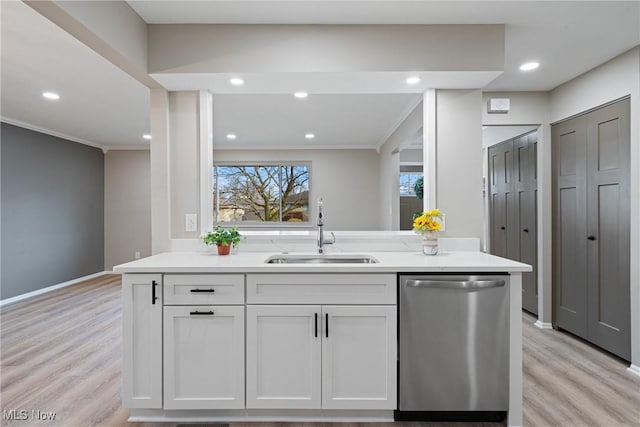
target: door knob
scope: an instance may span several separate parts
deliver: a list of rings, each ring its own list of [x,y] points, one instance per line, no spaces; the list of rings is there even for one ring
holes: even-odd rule
[[[596,239],[596,237],[594,236],[588,236],[587,239],[591,241],[595,241]]]
[[[523,232],[528,233],[529,231],[529,229],[525,229],[527,228],[523,229]]]
[[[501,230],[505,230],[505,227],[503,226],[500,227]]]

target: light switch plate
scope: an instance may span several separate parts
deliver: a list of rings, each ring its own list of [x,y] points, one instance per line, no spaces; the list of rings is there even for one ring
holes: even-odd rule
[[[188,232],[197,232],[197,214],[186,214],[185,217],[185,231]]]

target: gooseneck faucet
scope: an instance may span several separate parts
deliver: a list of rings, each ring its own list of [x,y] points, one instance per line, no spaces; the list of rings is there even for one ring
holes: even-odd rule
[[[333,244],[335,241],[335,235],[332,233],[333,238],[329,240],[325,240],[324,235],[324,230],[323,203],[323,199],[319,197],[318,202],[318,220],[317,224],[318,228],[318,235],[317,239],[318,253],[323,255],[324,251],[324,244]]]

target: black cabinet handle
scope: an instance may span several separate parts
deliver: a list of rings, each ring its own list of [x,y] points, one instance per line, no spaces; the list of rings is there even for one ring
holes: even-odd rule
[[[528,233],[529,231],[529,229],[525,229],[527,228],[523,229],[523,232]]]
[[[325,330],[326,334],[326,338],[330,337],[329,336],[329,318],[328,313],[325,313],[325,318],[326,328]]]
[[[156,300],[159,298],[156,295],[156,286],[158,285],[156,281],[154,279],[152,282],[152,304],[156,304]]]
[[[507,228],[505,226],[501,226],[500,228],[501,230],[505,230]]]
[[[191,289],[190,292],[193,293],[214,293],[215,291],[216,290],[212,288],[208,289],[199,289],[195,288],[197,289]]]
[[[314,322],[315,322],[314,326],[315,330],[314,335],[316,339],[318,336],[318,313],[314,313]]]
[[[197,311],[194,311],[190,312],[190,315],[214,315],[214,313],[213,311],[203,312]]]
[[[587,239],[591,241],[595,241],[596,239],[596,237],[594,236],[588,236]]]

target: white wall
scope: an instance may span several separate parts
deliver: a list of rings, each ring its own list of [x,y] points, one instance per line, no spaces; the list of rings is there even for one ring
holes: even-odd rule
[[[305,72],[436,71],[502,71],[504,64],[504,25],[255,25],[188,25],[150,25],[148,35],[148,61],[150,73],[200,73]]]
[[[151,256],[150,154],[149,150],[115,150],[107,152],[104,158],[104,236],[104,264],[106,272],[112,270],[112,266],[133,260],[136,252],[140,252],[141,257]]]
[[[630,155],[631,170],[630,183],[631,226],[630,230],[631,268],[630,274],[631,288],[630,302],[631,308],[632,364],[640,375],[640,263],[636,261],[640,259],[640,46],[629,51],[586,73],[554,89],[550,95],[551,121],[558,121],[625,96],[630,96],[630,127],[631,150]]]
[[[199,92],[170,92],[169,97],[169,133],[170,137],[169,152],[169,178],[170,210],[170,226],[172,238],[199,238],[200,232],[185,232],[185,214],[200,214],[200,147],[199,132],[200,126],[199,103]]]
[[[287,161],[311,163],[310,192],[311,227],[315,227],[315,219],[317,214],[316,203],[319,196],[324,198],[325,229],[329,231],[336,230],[381,230],[380,193],[380,176],[379,169],[380,155],[374,150],[351,150],[347,149],[333,150],[218,150],[214,149],[213,162],[252,161]]]
[[[483,209],[482,198],[482,137],[481,133],[482,117],[479,107],[482,101],[482,93],[478,90],[436,90],[437,111],[436,116],[436,167],[437,171],[436,204],[446,215],[446,230],[443,234],[444,237],[482,237],[482,213]]]
[[[400,146],[408,141],[413,140],[423,125],[423,120],[422,103],[420,103],[407,117],[380,148],[379,163],[380,178],[379,185],[380,206],[379,211],[381,215],[380,229],[385,230],[399,230],[399,175],[400,153],[395,152]]]

